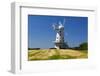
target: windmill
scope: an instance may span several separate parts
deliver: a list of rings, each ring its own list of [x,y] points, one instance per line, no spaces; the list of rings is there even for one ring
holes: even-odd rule
[[[59,49],[66,48],[68,47],[64,40],[64,28],[65,20],[64,18],[63,25],[60,21],[58,24],[54,24],[52,25],[54,30],[56,31],[56,40],[54,41],[55,45],[55,48]]]

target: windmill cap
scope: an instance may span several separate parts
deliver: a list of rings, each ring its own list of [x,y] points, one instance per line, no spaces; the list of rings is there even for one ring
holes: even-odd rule
[[[59,29],[64,29],[64,27],[65,26],[61,25],[60,24]]]

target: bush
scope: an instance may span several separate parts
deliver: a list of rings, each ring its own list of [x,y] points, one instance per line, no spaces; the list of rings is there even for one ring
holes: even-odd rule
[[[88,50],[88,43],[82,43],[81,45],[80,43],[79,49],[84,50]]]

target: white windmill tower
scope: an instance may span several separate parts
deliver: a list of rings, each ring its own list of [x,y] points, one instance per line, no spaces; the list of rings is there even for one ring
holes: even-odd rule
[[[56,40],[54,41],[55,45],[55,48],[59,49],[64,48],[66,48],[64,40],[64,26],[65,20],[64,18],[63,25],[60,21],[58,25],[53,25],[53,27],[56,32]]]

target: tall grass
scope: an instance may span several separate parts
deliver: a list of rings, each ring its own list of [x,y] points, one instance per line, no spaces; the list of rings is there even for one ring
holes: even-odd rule
[[[40,49],[38,50],[29,50],[28,53],[28,59],[29,61],[38,60],[48,60],[61,59],[71,59],[84,58],[88,58],[88,54],[87,50],[85,51],[79,51],[81,50],[77,51],[79,50],[64,49],[41,49],[43,50]]]

